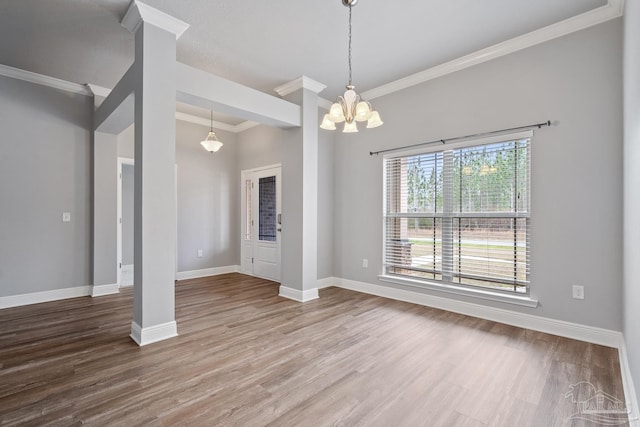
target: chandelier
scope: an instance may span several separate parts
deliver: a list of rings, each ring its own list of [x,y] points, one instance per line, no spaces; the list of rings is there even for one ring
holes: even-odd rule
[[[383,123],[378,112],[372,109],[372,105],[355,92],[355,87],[352,83],[352,57],[351,53],[352,39],[352,7],[356,5],[358,0],[342,0],[342,4],[349,8],[348,58],[349,80],[344,96],[339,96],[336,101],[330,108],[329,113],[325,114],[320,128],[328,130],[336,130],[335,124],[345,122],[343,130],[344,133],[353,133],[358,131],[356,122],[360,122],[367,121],[367,128],[374,128],[382,125]]]
[[[215,132],[213,130],[213,113],[211,109],[211,126],[208,135],[205,140],[201,141],[201,145],[210,153],[217,152],[223,145],[223,143],[217,139]]]

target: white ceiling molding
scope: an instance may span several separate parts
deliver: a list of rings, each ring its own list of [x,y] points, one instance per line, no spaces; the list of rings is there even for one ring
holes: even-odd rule
[[[370,100],[402,90],[451,73],[510,54],[547,41],[617,18],[623,15],[624,5],[624,0],[608,0],[607,5],[602,6],[559,22],[500,43],[442,64],[366,91],[361,94],[363,98]]]
[[[332,102],[325,98],[319,97],[318,100],[318,106],[324,109],[328,110],[331,108]]]
[[[137,0],[133,0],[121,22],[121,25],[132,33],[136,32],[143,21],[174,34],[177,40],[189,28],[189,24]]]
[[[111,89],[92,84],[83,85],[35,73],[12,67],[0,64],[0,76],[4,76],[25,81],[36,84],[85,96],[95,96],[106,97],[110,94]],[[246,121],[234,126],[224,123],[213,121],[214,128],[231,132],[238,133],[257,125],[259,124],[251,121]],[[176,119],[202,125],[208,127],[210,126],[210,120],[203,118],[179,112],[175,112]]]
[[[106,98],[111,92],[111,89],[105,88],[104,87],[93,84],[86,84],[94,96],[98,96]]]
[[[196,124],[202,125],[208,127],[212,126],[216,129],[237,133],[236,126],[224,123],[213,121],[213,125],[209,119],[208,119],[180,112],[175,112],[175,119]]]
[[[233,127],[236,129],[232,132],[234,132],[238,133],[254,127],[259,125],[259,123],[251,121],[245,121]]]
[[[303,88],[308,89],[316,93],[318,93],[325,89],[326,85],[318,82],[306,76],[301,76],[301,77],[277,87],[273,90],[279,95],[283,97],[298,90]]]
[[[90,96],[93,94],[87,86],[70,82],[52,77],[0,64],[0,75],[33,83],[86,96]]]

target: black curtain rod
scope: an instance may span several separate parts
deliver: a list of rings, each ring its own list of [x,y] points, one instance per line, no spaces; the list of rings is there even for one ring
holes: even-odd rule
[[[461,140],[497,134],[513,131],[535,128],[541,128],[544,126],[551,126],[551,120],[546,121],[546,122],[522,126],[486,132],[451,138],[437,140],[394,148],[371,152],[369,153],[371,156],[389,152],[397,151],[426,145],[437,144],[444,144],[448,142]]]

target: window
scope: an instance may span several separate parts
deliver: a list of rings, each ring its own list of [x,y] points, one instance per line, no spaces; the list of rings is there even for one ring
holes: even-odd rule
[[[385,158],[384,165],[385,180],[384,233],[384,271],[386,275],[408,276],[415,279],[520,293],[527,293],[529,269],[530,181],[530,145],[531,131],[521,134],[466,143],[450,148],[442,146],[415,154]]]
[[[274,242],[276,241],[276,176],[271,176],[269,177],[259,178],[259,240]]]

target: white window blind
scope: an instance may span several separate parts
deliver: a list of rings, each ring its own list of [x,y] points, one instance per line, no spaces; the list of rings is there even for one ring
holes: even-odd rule
[[[385,274],[407,276],[451,284],[476,286],[520,293],[528,292],[530,204],[530,136],[446,149],[388,158],[384,160],[385,178],[385,205],[384,262]]]

